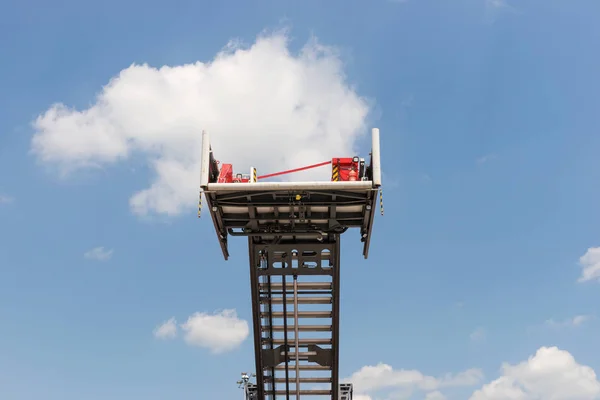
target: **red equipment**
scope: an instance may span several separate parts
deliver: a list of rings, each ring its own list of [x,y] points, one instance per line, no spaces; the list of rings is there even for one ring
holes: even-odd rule
[[[250,176],[248,175],[245,176],[241,174],[237,174],[234,179],[233,173],[233,169],[232,164],[222,164],[221,170],[220,170],[217,183],[246,183],[250,182]]]
[[[360,159],[359,157],[355,157],[351,158],[336,158],[332,159],[332,181],[354,181],[362,179],[364,175],[364,159]]]
[[[356,181],[357,179],[358,174],[355,169],[356,168],[352,168],[349,173],[349,181]]]

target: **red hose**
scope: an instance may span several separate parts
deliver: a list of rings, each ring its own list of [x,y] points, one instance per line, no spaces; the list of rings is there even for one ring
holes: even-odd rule
[[[290,170],[259,176],[258,175],[257,180],[268,178],[300,171],[306,170],[308,169],[315,168],[331,164],[331,161],[328,161],[324,162],[307,166]]]

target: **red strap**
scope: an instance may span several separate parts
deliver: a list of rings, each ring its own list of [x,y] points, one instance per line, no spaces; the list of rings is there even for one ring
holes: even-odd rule
[[[328,161],[324,162],[307,166],[290,170],[259,176],[258,175],[257,180],[287,174],[301,171],[326,165],[331,164],[331,161]]]

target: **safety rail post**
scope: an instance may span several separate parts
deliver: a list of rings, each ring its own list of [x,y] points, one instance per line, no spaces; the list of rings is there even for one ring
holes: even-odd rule
[[[380,147],[379,128],[372,128],[372,164],[373,186],[378,187],[382,185],[381,178],[380,152]]]
[[[209,183],[210,157],[210,141],[208,132],[202,130],[202,139],[201,162],[201,172],[200,187],[203,189],[207,189]]]

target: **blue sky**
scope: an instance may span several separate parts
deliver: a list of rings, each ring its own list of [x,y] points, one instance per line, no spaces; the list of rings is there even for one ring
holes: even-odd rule
[[[600,34],[597,1],[424,0],[353,2],[282,1],[236,2],[103,2],[85,4],[68,0],[51,6],[41,2],[4,2],[0,9],[0,89],[0,355],[0,398],[12,400],[179,399],[227,399],[242,396],[235,384],[241,371],[253,369],[253,343],[243,335],[244,320],[250,320],[249,281],[245,241],[232,241],[230,261],[223,261],[210,219],[196,219],[194,154],[183,150],[197,139],[189,135],[208,126],[218,142],[215,151],[244,168],[254,162],[270,172],[299,162],[277,155],[275,130],[284,144],[308,150],[300,159],[356,148],[368,154],[368,130],[375,125],[381,129],[385,216],[377,217],[369,260],[362,260],[357,232],[347,233],[343,243],[341,373],[366,387],[363,367],[387,363],[394,371],[375,366],[372,386],[360,392],[373,399],[508,399],[505,389],[520,388],[523,399],[600,399],[600,382],[588,375],[588,387],[569,378],[577,363],[600,372],[600,312],[600,213],[599,56],[595,50]],[[475,368],[482,372],[465,385],[424,387],[422,378],[401,385],[403,369],[438,378]],[[238,314],[216,339],[197,339],[201,331],[229,308]],[[274,107],[288,99],[319,110],[327,117],[276,112]],[[246,57],[224,52],[212,69],[189,66],[198,61],[210,64],[231,39],[245,43]],[[310,38],[336,51],[313,63],[298,51],[318,49]],[[157,327],[174,316],[177,323],[177,337],[156,338]],[[543,366],[555,361],[562,367],[552,371],[528,369],[527,359],[537,354]],[[327,145],[318,144],[305,133],[325,125]],[[505,374],[499,388],[473,393]],[[561,382],[562,393],[554,392],[538,382]],[[50,115],[56,102],[70,108],[58,117]],[[179,326],[195,316],[205,322]],[[250,138],[255,144],[249,149],[239,143]],[[167,72],[155,68],[189,65]],[[500,370],[504,362],[521,367]],[[142,192],[157,182],[156,191]]]

